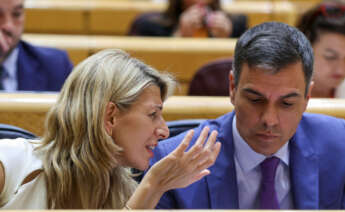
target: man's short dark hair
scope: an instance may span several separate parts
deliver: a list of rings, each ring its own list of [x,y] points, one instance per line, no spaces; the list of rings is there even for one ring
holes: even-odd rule
[[[267,22],[256,26],[246,31],[239,39],[236,44],[233,68],[235,88],[238,85],[243,65],[246,64],[250,67],[258,67],[273,71],[273,73],[279,72],[280,70],[288,65],[300,62],[302,63],[306,86],[306,95],[310,83],[313,71],[313,51],[310,43],[303,33],[296,28],[283,23],[275,22]]]

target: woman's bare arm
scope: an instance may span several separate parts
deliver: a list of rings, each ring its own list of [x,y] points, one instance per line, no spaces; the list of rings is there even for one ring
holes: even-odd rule
[[[5,173],[4,168],[1,162],[0,163],[0,193],[3,191],[5,182]]]

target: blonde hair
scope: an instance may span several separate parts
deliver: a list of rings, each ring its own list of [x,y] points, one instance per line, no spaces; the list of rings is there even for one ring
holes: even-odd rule
[[[139,97],[143,89],[151,85],[156,85],[160,88],[162,101],[172,94],[175,84],[173,78],[168,74],[161,73],[132,57],[120,50],[111,49],[100,51],[76,66],[66,81],[56,102],[47,115],[46,124],[46,130],[42,140],[42,145],[36,150],[45,152],[43,164],[47,187],[48,207],[53,209],[74,208],[92,209],[109,208],[123,208],[126,202],[134,191],[137,184],[131,177],[129,169],[118,165],[117,156],[121,153],[121,147],[115,144],[111,137],[107,134],[104,125],[104,119],[107,103],[112,101],[122,110],[129,108],[134,101]]]

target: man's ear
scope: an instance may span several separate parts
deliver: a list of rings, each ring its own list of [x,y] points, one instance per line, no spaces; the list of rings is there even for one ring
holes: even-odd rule
[[[234,106],[235,94],[235,85],[233,71],[230,71],[229,76],[229,93],[231,102]]]
[[[314,86],[314,81],[311,81],[309,85],[308,91],[305,98],[306,98],[305,108],[304,111],[308,108],[307,107],[309,100],[312,96],[312,94],[311,96],[312,90]]]
[[[115,103],[111,102],[108,102],[106,106],[106,108],[104,120],[104,125],[107,132],[110,137],[112,134],[112,130],[115,124],[115,116],[118,110],[118,108]]]

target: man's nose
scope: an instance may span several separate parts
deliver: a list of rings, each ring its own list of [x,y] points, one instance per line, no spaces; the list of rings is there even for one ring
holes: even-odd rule
[[[338,61],[340,62],[338,64],[335,68],[336,68],[336,73],[342,76],[345,76],[345,58],[342,59]]]
[[[264,124],[268,127],[272,127],[278,124],[279,122],[278,112],[276,108],[274,106],[270,105],[268,105],[263,112],[262,116],[262,120]]]
[[[0,26],[1,30],[3,30],[6,32],[4,33],[11,31],[12,31],[12,30],[14,27],[14,22],[13,18],[9,15],[2,15],[1,19],[3,19],[0,22]]]

